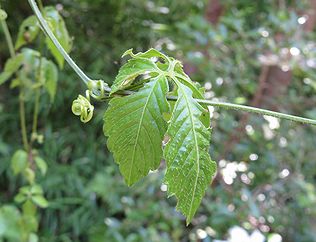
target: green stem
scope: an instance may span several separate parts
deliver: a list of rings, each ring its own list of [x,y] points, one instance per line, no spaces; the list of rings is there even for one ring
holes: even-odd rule
[[[267,115],[296,122],[304,123],[314,125],[316,125],[316,120],[286,114],[267,110],[248,106],[222,102],[208,101],[209,100],[196,99],[200,104],[204,104],[212,106],[238,110],[243,111],[260,114],[263,115]],[[68,63],[85,83],[88,84],[91,79],[87,77],[79,67],[75,63],[63,48],[50,29],[45,20],[41,14],[34,0],[28,0],[28,1],[39,21],[45,33],[52,41]],[[168,97],[169,100],[176,100],[178,97]],[[110,92],[111,91],[108,87],[104,87],[106,92]]]
[[[27,151],[29,150],[29,146],[27,138],[26,124],[25,117],[25,106],[24,97],[23,91],[20,91],[19,100],[19,106],[20,118],[21,132],[24,149]],[[9,50],[11,57],[15,57],[16,53],[15,52],[13,43],[11,35],[6,22],[5,20],[2,20],[1,23],[5,36],[6,40]]]
[[[44,32],[51,40],[58,50],[63,56],[64,58],[67,62],[73,69],[83,81],[86,85],[92,80],[77,66],[77,65],[67,53],[57,39],[53,33],[50,29],[46,21],[38,8],[37,3],[33,0],[28,0],[28,1],[38,20]]]
[[[291,121],[303,123],[307,124],[316,125],[316,120],[301,117],[282,113],[268,110],[249,106],[223,102],[206,100],[198,99],[194,99],[201,104],[205,104],[205,105],[217,107],[222,108],[230,109],[252,113],[256,113],[261,115],[265,115],[274,117]],[[168,100],[176,101],[178,97],[167,97]]]
[[[24,148],[28,153],[29,149],[29,146],[27,138],[26,122],[25,117],[25,109],[24,94],[22,90],[20,92],[19,98],[19,102],[20,120],[21,129],[22,139]]]
[[[14,57],[15,56],[15,52],[12,39],[7,24],[5,20],[2,20],[1,23],[4,33],[6,40],[9,50],[11,57]]]
[[[38,116],[39,107],[40,97],[40,91],[38,88],[36,91],[35,98],[34,111],[33,116],[32,133],[32,134],[36,134],[37,132]]]

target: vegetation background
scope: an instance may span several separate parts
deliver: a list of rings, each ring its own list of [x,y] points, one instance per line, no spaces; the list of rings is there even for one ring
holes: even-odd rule
[[[40,241],[93,241],[208,241],[223,240],[236,241],[305,242],[316,241],[316,127],[231,111],[211,109],[213,133],[210,152],[213,159],[218,162],[218,174],[209,189],[192,223],[186,228],[184,217],[175,210],[176,199],[166,197],[166,187],[161,184],[164,173],[164,166],[131,188],[125,185],[111,154],[106,150],[106,140],[102,132],[102,117],[106,107],[105,103],[96,104],[95,118],[86,125],[71,113],[71,103],[85,88],[72,70],[67,65],[59,74],[58,90],[54,103],[50,103],[48,94],[42,94],[40,106],[39,132],[44,135],[44,142],[36,147],[49,166],[46,176],[38,179],[49,202],[49,208],[39,210],[38,219],[39,223],[38,236]],[[206,98],[251,105],[294,114],[316,119],[316,32],[316,0],[224,0],[158,0],[154,1],[142,0],[49,0],[42,3],[57,7],[64,19],[73,41],[72,56],[89,75],[112,83],[122,62],[120,55],[129,48],[141,51],[154,47],[181,60],[191,78],[206,88]],[[10,165],[13,153],[22,147],[19,124],[18,93],[7,84],[0,86],[0,206],[10,205],[20,209],[20,205],[14,202],[14,197],[25,181],[13,175]],[[27,1],[17,0],[2,0],[1,4],[8,14],[8,25],[15,40],[20,23],[32,13]],[[9,56],[9,51],[0,28],[0,72]],[[0,210],[0,241],[6,241],[2,228],[11,215],[6,215]],[[34,100],[30,99],[26,109],[27,123],[31,123],[33,104]],[[14,234],[21,224],[9,227]]]

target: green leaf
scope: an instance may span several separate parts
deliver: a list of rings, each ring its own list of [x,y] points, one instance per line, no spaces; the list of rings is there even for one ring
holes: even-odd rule
[[[47,171],[47,165],[45,161],[40,157],[37,157],[33,160],[35,160],[35,163],[39,170],[41,171],[42,175],[45,175]]]
[[[27,198],[24,194],[20,193],[19,193],[14,197],[14,201],[17,203],[21,203],[25,202]]]
[[[176,80],[178,88],[178,96],[167,132],[167,137],[169,137],[169,141],[165,147],[164,154],[167,164],[167,170],[164,181],[168,186],[168,194],[176,196],[178,200],[177,207],[187,218],[187,224],[191,221],[196,211],[200,204],[205,192],[216,172],[216,163],[212,161],[208,153],[209,145],[211,134],[210,128],[205,126],[201,120],[201,116],[204,111],[203,107],[194,100],[191,89]]]
[[[46,58],[42,58],[41,75],[43,76],[41,77],[45,84],[44,83],[45,88],[50,96],[51,103],[52,101],[53,103],[56,94],[57,88],[58,74],[58,70],[56,66],[52,61],[48,61]]]
[[[22,236],[21,219],[21,215],[19,211],[16,207],[7,205],[0,207],[0,238],[5,238],[9,240],[7,241],[22,241]]]
[[[28,154],[23,150],[17,150],[14,154],[11,161],[11,167],[13,171],[14,174],[16,175],[26,170],[26,169],[28,165]]]
[[[32,202],[31,200],[27,200],[23,205],[22,208],[23,214],[29,216],[35,216],[36,214],[36,207]]]
[[[158,68],[154,62],[148,59],[138,58],[140,59],[130,59],[126,64],[121,67],[117,76],[112,86],[112,90],[110,94],[112,94],[120,90],[123,90],[127,88],[135,79],[137,77],[140,75],[145,74],[149,72],[159,72]]]
[[[7,81],[21,66],[23,64],[24,58],[23,54],[19,54],[7,60],[7,61],[5,64],[4,70],[0,75],[0,85]]]
[[[113,152],[115,161],[119,164],[121,173],[124,177],[127,184],[132,185],[141,178],[147,175],[149,171],[157,169],[160,163],[162,156],[162,142],[166,129],[166,123],[163,118],[163,113],[169,111],[169,105],[166,100],[165,96],[168,91],[168,84],[167,79],[163,76],[158,76],[148,83],[141,89],[133,95],[122,97],[115,97],[110,101],[108,110],[106,111],[104,121],[104,132],[108,139],[108,149]]]
[[[28,242],[38,242],[39,240],[38,236],[34,233],[31,233],[29,236]]]
[[[37,36],[39,32],[39,26],[38,21],[34,15],[32,15],[24,20],[20,26],[17,39],[15,46],[15,49],[18,49],[24,45],[31,43],[32,43]]]
[[[70,37],[64,21],[62,17],[56,9],[52,7],[46,7],[45,10],[45,18],[57,39],[60,43],[67,53],[69,53],[72,47],[72,41]],[[63,68],[64,64],[64,59],[63,57],[53,43],[47,36],[46,39],[46,44],[48,48],[56,60],[60,68]]]
[[[168,57],[157,50],[152,48],[149,49],[149,50],[143,53],[144,52],[140,52],[136,54],[133,53],[133,49],[130,49],[124,52],[124,55],[123,53],[122,58],[128,55],[132,57],[133,58],[146,58],[159,57],[165,60],[165,61],[169,61],[169,59]]]
[[[35,204],[41,208],[44,208],[48,207],[48,201],[41,195],[34,195],[36,196],[32,196],[32,198],[31,198],[34,203]]]
[[[23,173],[24,176],[30,184],[33,184],[35,180],[35,175],[34,171],[30,168],[26,168]]]

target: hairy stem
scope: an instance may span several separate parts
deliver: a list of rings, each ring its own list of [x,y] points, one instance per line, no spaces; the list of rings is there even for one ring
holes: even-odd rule
[[[263,115],[267,115],[296,122],[304,123],[314,125],[316,125],[316,120],[286,114],[267,110],[248,106],[222,102],[218,102],[206,100],[196,99],[200,104],[204,104],[212,106],[243,111],[260,114]],[[58,41],[50,29],[42,15],[39,10],[34,0],[28,0],[29,3],[40,23],[42,27],[45,34],[49,37],[68,63],[85,83],[88,84],[91,79],[87,77],[84,73],[75,63],[72,59],[63,48]],[[176,100],[178,97],[168,97],[169,100]],[[108,87],[105,87],[105,91],[108,92],[110,91]]]
[[[243,105],[234,104],[230,103],[206,100],[202,100],[198,99],[197,100],[200,104],[204,104],[216,107],[224,108],[228,109],[232,109],[241,111],[245,111],[251,113],[256,113],[258,114],[270,116],[278,118],[307,124],[316,125],[316,120],[301,117],[273,111],[268,110],[249,106]]]

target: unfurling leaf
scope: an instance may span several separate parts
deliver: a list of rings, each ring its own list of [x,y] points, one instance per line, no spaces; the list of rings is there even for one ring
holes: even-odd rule
[[[119,72],[113,84],[111,94],[112,94],[120,90],[126,89],[134,80],[138,75],[144,74],[148,72],[154,72],[158,70],[158,67],[151,61],[147,59],[130,59],[126,64],[121,67]]]
[[[204,195],[205,191],[209,185],[216,171],[216,163],[212,161],[208,153],[209,144],[211,132],[209,127],[205,127],[201,120],[201,116],[203,112],[203,107],[194,100],[192,96],[192,92],[189,88],[178,82],[178,99],[175,106],[167,133],[170,139],[165,148],[164,152],[164,156],[167,162],[167,170],[164,181],[168,186],[168,194],[177,196],[178,202],[177,207],[187,218],[187,223],[190,222],[198,207]]]
[[[120,170],[124,177],[127,184],[132,185],[141,178],[147,175],[149,171],[157,169],[162,158],[162,140],[167,127],[162,114],[169,111],[169,106],[165,96],[168,91],[168,86],[167,79],[163,76],[159,76],[154,78],[135,94],[123,97],[115,97],[110,101],[108,110],[106,111],[104,121],[104,132],[108,139],[108,144],[109,150],[113,152],[115,161],[119,164]]]

